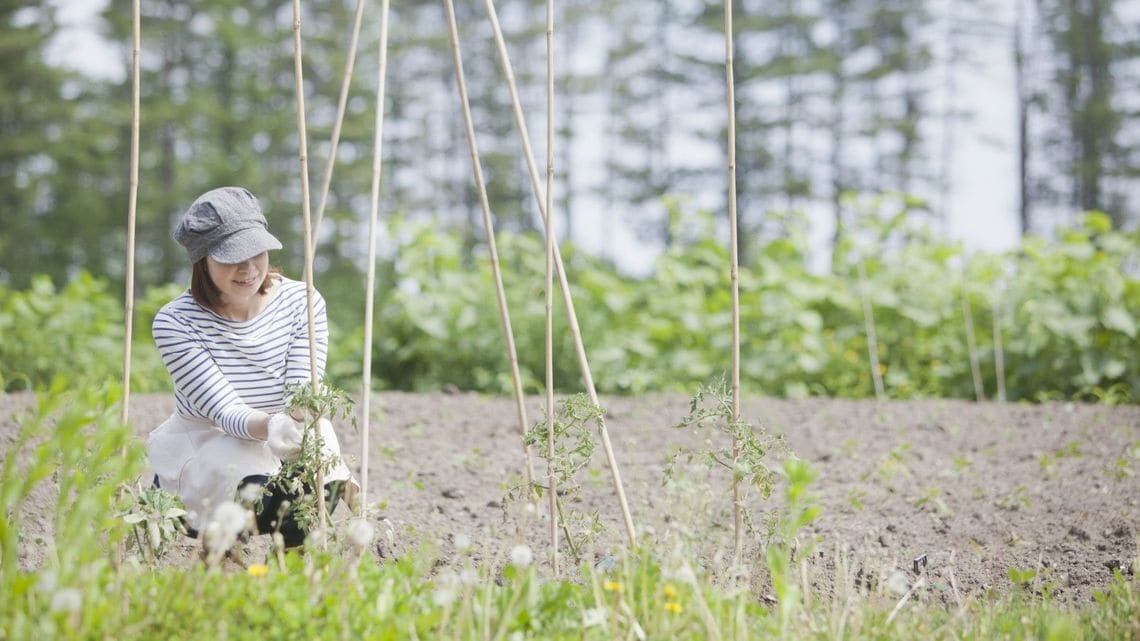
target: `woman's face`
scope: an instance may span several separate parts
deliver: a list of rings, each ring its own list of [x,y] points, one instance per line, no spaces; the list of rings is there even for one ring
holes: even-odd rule
[[[218,262],[211,257],[207,257],[207,267],[210,278],[222,294],[223,303],[227,305],[241,305],[250,302],[257,294],[268,272],[268,252],[263,252],[243,262],[231,264]]]

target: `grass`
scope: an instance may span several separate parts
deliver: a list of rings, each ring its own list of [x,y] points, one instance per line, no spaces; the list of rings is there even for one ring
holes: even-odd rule
[[[519,547],[497,558],[484,555],[496,542],[457,542],[447,556],[422,547],[395,561],[377,561],[372,551],[376,534],[370,527],[362,534],[354,521],[332,524],[328,549],[267,556],[249,564],[170,566],[134,554],[117,563],[134,525],[123,517],[131,497],[116,490],[139,474],[142,452],[130,445],[129,430],[115,419],[115,390],[64,394],[60,389],[43,393],[35,411],[19,420],[21,435],[4,452],[0,535],[4,544],[0,576],[0,640],[83,639],[149,640],[396,639],[518,640],[523,639],[738,639],[971,640],[1010,639],[1123,641],[1140,637],[1140,562],[1132,561],[1132,575],[1121,574],[1093,602],[1079,608],[1062,607],[1037,590],[1038,577],[1013,567],[1007,591],[950,599],[926,588],[927,576],[918,576],[901,591],[892,591],[885,576],[871,582],[842,571],[828,592],[814,590],[806,561],[811,545],[801,545],[796,533],[817,514],[810,487],[815,472],[792,457],[785,461],[780,484],[784,505],[773,537],[754,567],[739,576],[711,561],[702,566],[683,544],[617,552],[604,570],[586,562],[556,581],[532,561],[543,551]],[[41,568],[23,570],[15,552],[27,541],[20,519],[38,483],[54,483],[63,498],[52,515],[55,534]]]

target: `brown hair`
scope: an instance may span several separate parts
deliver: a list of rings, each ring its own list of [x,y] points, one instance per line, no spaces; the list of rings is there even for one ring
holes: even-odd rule
[[[207,262],[208,256],[194,262],[191,275],[190,292],[194,300],[203,307],[216,312],[220,307],[222,293],[209,275]],[[276,267],[269,266],[267,273],[258,290],[258,294],[264,295],[270,285],[270,279],[280,272]]]

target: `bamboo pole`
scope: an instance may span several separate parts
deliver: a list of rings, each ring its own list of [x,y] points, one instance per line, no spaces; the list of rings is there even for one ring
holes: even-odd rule
[[[554,103],[553,0],[546,0],[546,15],[547,127],[546,158],[547,164],[544,217],[546,231],[545,298],[545,367],[547,426],[548,490],[551,517],[550,530],[552,567],[555,578],[559,576],[558,541],[558,523],[560,519],[557,501],[557,483],[554,458],[555,442],[553,339],[553,303],[554,239],[552,213],[553,208],[554,146]]]
[[[304,278],[306,285],[306,299],[311,383],[315,393],[320,385],[317,369],[317,352],[314,332],[315,318],[314,320],[313,250],[311,216],[307,158],[307,136],[305,122],[305,110],[302,53],[300,0],[293,0],[294,66],[299,153],[304,244]],[[324,531],[326,522],[324,491],[324,472],[318,465],[316,490],[321,547],[324,548],[326,540]],[[319,427],[319,417],[314,417],[312,426],[317,442],[317,451],[321,450],[321,435]]]
[[[859,255],[857,266],[865,329],[871,373],[877,400],[884,400],[885,392],[878,358],[877,339],[872,304],[870,298],[866,273],[863,257]]]
[[[981,402],[985,400],[984,388],[982,383],[973,322],[972,314],[965,282],[965,271],[961,275],[961,285],[960,289],[969,361],[974,388],[976,401]]]
[[[127,251],[125,293],[123,371],[123,393],[121,411],[121,421],[126,424],[129,418],[130,384],[133,329],[135,257],[137,205],[139,174],[140,106],[141,13],[140,0],[132,0],[132,54],[131,77],[132,95],[131,100],[132,108],[130,142]],[[126,454],[125,447],[122,454]]]
[[[476,189],[481,209],[486,241],[490,259],[500,318],[505,341],[516,407],[516,411],[525,460],[526,486],[532,487],[535,477],[531,448],[523,441],[528,430],[528,422],[515,341],[504,288],[493,223],[470,107],[458,36],[458,29],[452,0],[445,0],[444,4],[448,14],[453,62],[456,73],[457,85]]]
[[[502,69],[508,83],[516,126],[519,132],[533,192],[545,225],[547,217],[546,197],[538,176],[535,158],[530,142],[527,126],[522,110],[514,75],[493,0],[484,0],[497,48]],[[584,384],[590,400],[596,407],[600,404],[588,362],[572,298],[557,242],[553,246],[554,269],[557,275]],[[621,477],[604,418],[599,421],[599,430],[630,545],[636,544],[636,532],[628,506]],[[553,228],[546,226],[546,234],[553,235]]]
[[[991,305],[992,310],[993,342],[995,360],[996,392],[998,401],[1003,402],[1007,399],[1006,395],[1002,330],[1002,323],[1001,296],[995,296]]]
[[[337,110],[333,128],[330,137],[330,144],[323,177],[318,207],[313,225],[314,245],[316,245],[318,234],[325,210],[338,148],[341,132],[356,56],[364,6],[364,0],[357,0],[353,25],[338,102]]]
[[[379,216],[379,198],[382,161],[382,151],[389,23],[388,25],[390,0],[382,0],[381,7],[379,53],[373,157],[372,162],[371,203],[369,222],[367,260],[367,278],[364,327],[362,380],[361,424],[363,428],[361,436],[361,482],[360,515],[366,517],[368,483],[372,352],[377,221]]]
[[[740,310],[739,299],[737,198],[736,181],[736,116],[735,112],[733,11],[732,0],[724,0],[725,63],[727,115],[728,206],[730,233],[730,273],[731,295],[732,351],[731,361],[732,409],[732,421],[738,424],[741,414],[740,355]],[[734,512],[734,563],[739,563],[742,557],[743,545],[743,510],[740,480],[735,473],[736,464],[739,460],[741,445],[734,428],[732,447],[734,466],[732,489]]]

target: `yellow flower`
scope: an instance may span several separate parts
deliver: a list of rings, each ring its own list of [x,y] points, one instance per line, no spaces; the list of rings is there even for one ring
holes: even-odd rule
[[[621,592],[623,587],[621,583],[616,581],[606,580],[603,586],[606,591],[615,592]]]
[[[858,356],[854,350],[849,349],[845,351],[844,356],[845,360],[851,363],[855,363],[858,359]]]
[[[247,572],[250,576],[257,577],[262,577],[267,575],[268,571],[268,566],[263,564],[254,564],[247,567]]]
[[[664,609],[668,612],[675,614],[679,614],[683,612],[683,607],[680,603],[671,601],[664,603]]]
[[[668,599],[672,599],[677,595],[677,591],[674,585],[670,583],[666,583],[663,587],[662,591],[664,596]]]

